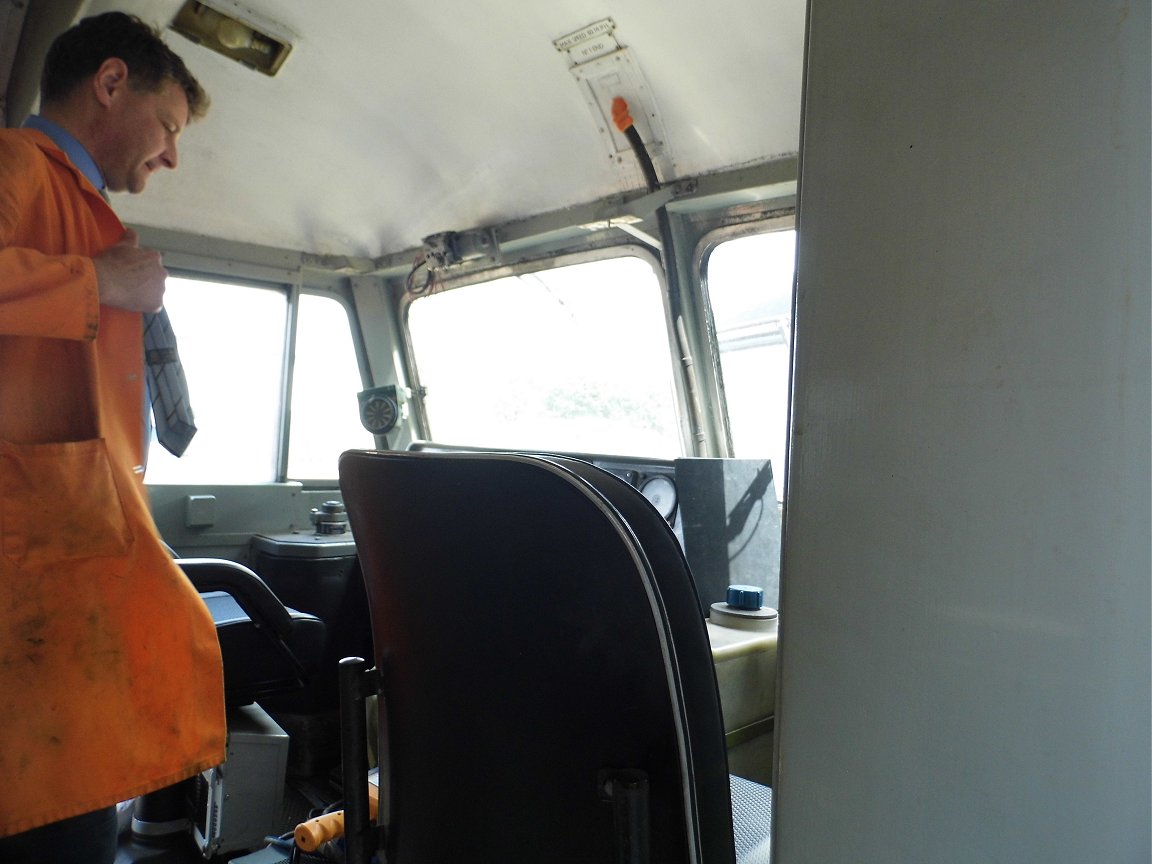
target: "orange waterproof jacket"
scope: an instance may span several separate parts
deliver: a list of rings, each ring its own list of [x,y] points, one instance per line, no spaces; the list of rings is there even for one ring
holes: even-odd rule
[[[152,521],[143,485],[143,365],[140,314],[100,306],[92,256],[120,239],[125,228],[99,194],[47,137],[34,130],[0,130],[0,837],[103,807],[183,779],[224,761],[225,730],[221,660],[213,621],[195,590],[166,553]]]

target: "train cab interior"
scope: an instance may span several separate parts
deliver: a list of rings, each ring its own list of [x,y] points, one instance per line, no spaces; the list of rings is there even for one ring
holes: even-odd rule
[[[574,457],[624,480],[654,507],[693,568],[700,621],[739,583],[743,608],[707,625],[726,704],[724,731],[732,774],[768,786],[771,779],[776,630],[792,282],[803,6],[794,2],[673,16],[654,3],[621,10],[494,5],[461,10],[407,3],[339,12],[311,5],[225,3],[37,3],[10,13],[7,121],[17,125],[35,106],[38,60],[52,36],[81,17],[119,8],[158,25],[210,93],[212,108],[182,137],[180,170],[154,177],[148,196],[116,196],[117,213],[163,254],[170,277],[165,304],[176,330],[200,431],[180,460],[153,445],[146,479],[157,527],[213,610],[224,656],[232,767],[195,783],[191,835],[206,858],[246,854],[341,799],[337,665],[344,656],[375,656],[355,535],[337,479],[338,456],[354,448],[421,453],[533,452]],[[122,857],[144,861],[163,853],[171,816],[148,800],[136,804]],[[757,111],[744,111],[738,79],[771,81]],[[743,418],[736,434],[725,417],[719,357],[731,364],[728,399]],[[696,287],[713,257],[715,305],[707,306]],[[741,33],[746,27],[775,32],[771,52]],[[723,66],[705,58],[708,41],[728,42]],[[247,771],[270,786],[246,785],[240,765],[272,755]],[[617,126],[614,104],[633,118],[629,134]],[[679,104],[669,115],[656,94],[666,88]]]
[[[211,108],[181,135],[179,170],[157,172],[141,195],[112,195],[113,208],[169,270],[166,297],[200,428],[180,459],[152,442],[145,479],[156,528],[213,613],[224,657],[229,761],[177,787],[125,803],[119,863],[368,861],[368,835],[398,863],[452,859],[449,842],[422,848],[404,830],[486,833],[482,799],[516,780],[458,799],[429,785],[473,782],[446,760],[476,735],[514,747],[548,725],[522,697],[602,636],[624,655],[651,653],[650,671],[597,659],[625,709],[654,687],[677,723],[646,740],[667,740],[675,770],[649,766],[640,799],[632,776],[605,781],[592,818],[621,844],[601,859],[625,862],[1054,861],[1136,861],[1149,850],[1149,527],[1148,4],[877,3],[849,9],[821,0],[739,0],[675,4],[644,0],[306,2],[290,0],[0,0],[0,120],[15,127],[37,110],[40,64],[51,40],[82,17],[119,9],[155,25],[211,96]],[[550,849],[475,846],[479,860],[586,861],[557,834]],[[491,667],[539,658],[509,694],[468,685],[482,658]],[[375,690],[349,703],[348,657],[380,665]],[[351,833],[302,845],[296,827],[341,812]],[[364,766],[396,824],[365,829]],[[548,731],[556,761],[587,733]],[[454,813],[406,810],[408,801],[453,801]],[[665,813],[660,782],[684,795]],[[493,719],[504,696],[523,717]],[[444,751],[418,737],[435,727]],[[426,764],[423,784],[398,785]]]

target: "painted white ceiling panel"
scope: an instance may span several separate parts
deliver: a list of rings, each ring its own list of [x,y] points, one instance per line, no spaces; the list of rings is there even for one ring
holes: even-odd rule
[[[270,79],[168,31],[166,37],[209,91],[213,104],[207,117],[190,127],[181,141],[181,170],[155,175],[143,196],[119,196],[115,204],[125,221],[319,253],[374,256],[415,246],[429,233],[488,225],[581,203],[642,185],[629,155],[617,166],[579,85],[553,40],[604,17],[614,19],[617,39],[644,77],[667,140],[654,145],[665,180],[770,160],[798,149],[804,2],[800,0],[721,0],[693,6],[650,0],[475,0],[469,4],[442,0],[327,0],[252,0],[243,5],[299,36],[280,74]],[[85,14],[118,8],[165,26],[179,6],[178,0],[94,0]]]

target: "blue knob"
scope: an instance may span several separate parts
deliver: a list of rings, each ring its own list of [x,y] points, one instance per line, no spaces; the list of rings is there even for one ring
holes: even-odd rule
[[[740,610],[755,611],[761,609],[764,593],[762,588],[750,585],[730,585],[727,590],[726,602],[729,606]]]

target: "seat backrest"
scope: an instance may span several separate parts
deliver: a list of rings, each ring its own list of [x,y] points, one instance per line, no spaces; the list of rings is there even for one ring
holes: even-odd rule
[[[724,727],[713,658],[705,621],[700,609],[699,594],[681,545],[668,522],[637,489],[614,474],[573,458],[549,456],[550,460],[570,470],[604,496],[626,522],[644,552],[660,599],[661,610],[668,623],[683,719],[688,731],[686,745],[696,787],[711,790],[729,786]],[[707,838],[726,837],[732,833],[732,812],[728,797],[708,794],[699,796],[696,808],[702,836]],[[704,860],[725,860],[706,856]]]
[[[589,465],[515,454],[350,452],[340,459],[341,486],[363,566],[383,698],[389,862],[486,861],[615,862],[614,808],[602,799],[602,772],[633,770],[646,774],[652,862],[730,862],[735,859],[721,716],[705,629],[683,558],[659,538],[650,556],[637,535],[656,536],[655,525],[633,513],[636,531],[623,511],[650,505]],[[670,562],[675,575],[655,577]]]

